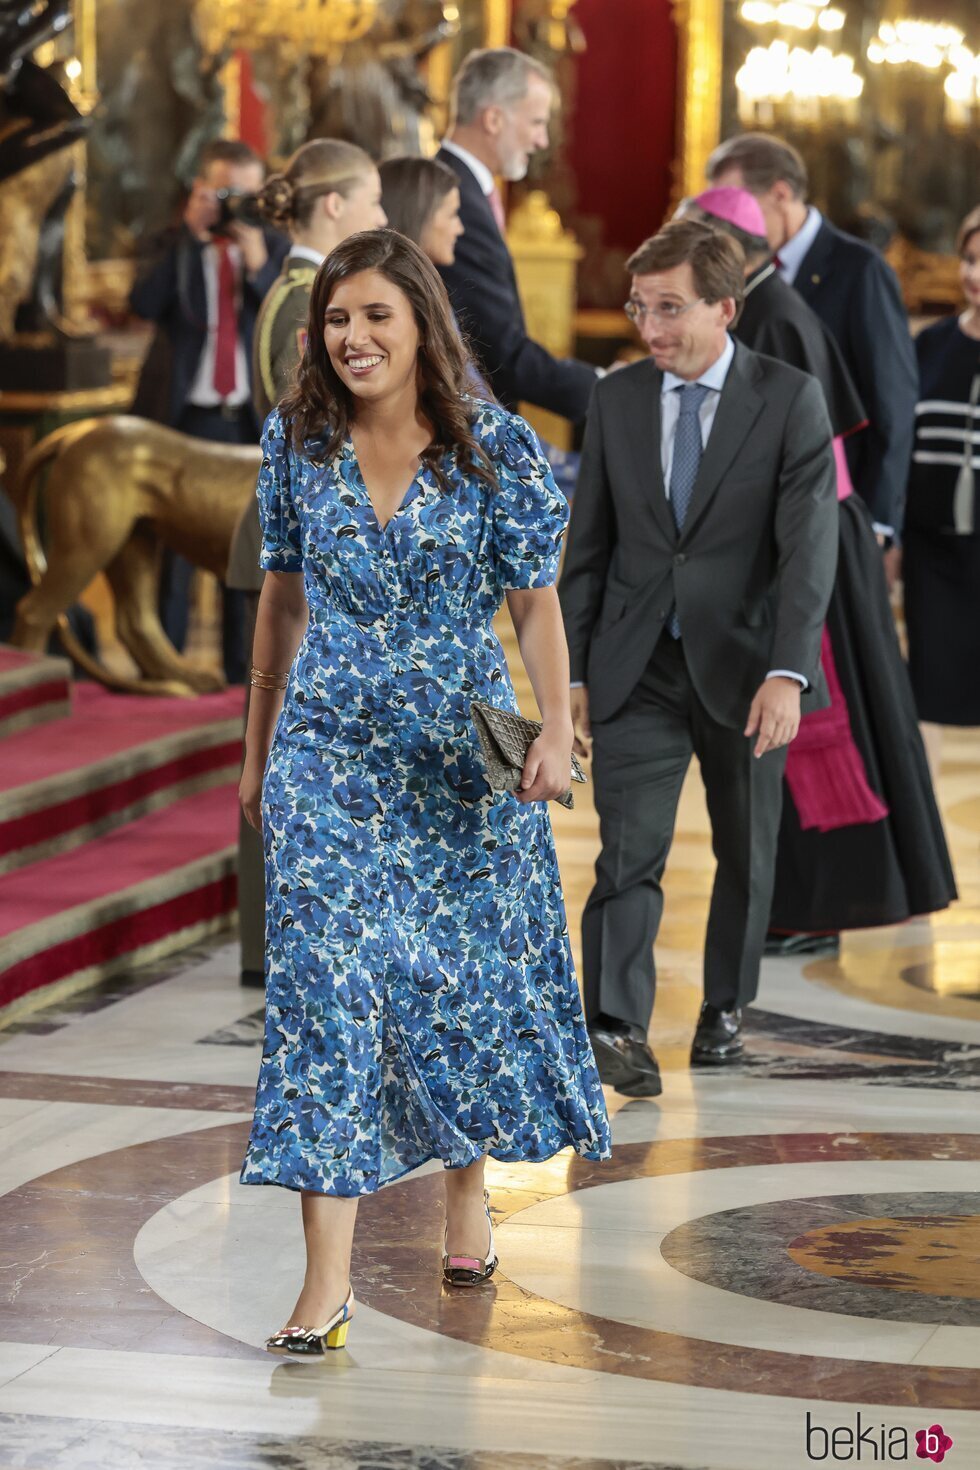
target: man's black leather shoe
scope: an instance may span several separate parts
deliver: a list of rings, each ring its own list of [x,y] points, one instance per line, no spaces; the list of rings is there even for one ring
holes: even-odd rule
[[[605,1084],[626,1095],[633,1097],[652,1097],[661,1094],[662,1086],[658,1065],[648,1045],[625,1030],[621,1031],[601,1025],[590,1027],[588,1033],[592,1044],[600,1079]]]
[[[696,1065],[721,1065],[738,1059],[743,1049],[741,1030],[742,1012],[740,1007],[720,1009],[706,1002],[702,1006],[691,1050],[691,1064]]]

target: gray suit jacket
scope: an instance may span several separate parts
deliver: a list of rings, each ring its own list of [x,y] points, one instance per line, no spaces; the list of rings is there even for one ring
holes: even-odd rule
[[[592,719],[610,719],[624,703],[640,679],[676,600],[694,690],[713,719],[728,727],[742,728],[754,694],[770,669],[789,669],[807,677],[804,712],[829,703],[820,666],[821,633],[836,571],[838,516],[831,429],[821,389],[813,377],[737,344],[705,450],[683,530],[678,536],[663,482],[660,440],[661,373],[650,359],[608,375],[597,386],[590,409],[559,591],[570,653],[572,679],[587,683]]]

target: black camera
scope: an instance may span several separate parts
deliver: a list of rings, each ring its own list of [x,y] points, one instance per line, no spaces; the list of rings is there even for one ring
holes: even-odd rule
[[[258,228],[265,223],[259,209],[259,195],[229,188],[223,188],[215,191],[218,213],[216,221],[208,228],[212,235],[219,236],[228,235],[230,225],[237,223]]]

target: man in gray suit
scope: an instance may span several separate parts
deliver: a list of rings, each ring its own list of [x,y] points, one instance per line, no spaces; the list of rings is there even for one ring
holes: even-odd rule
[[[646,242],[627,263],[633,279],[627,308],[652,356],[600,381],[591,404],[560,589],[570,656],[577,752],[591,755],[602,848],[583,918],[583,975],[587,1019],[602,1080],[629,1096],[653,1096],[662,1090],[657,1065],[646,1041],[656,988],[653,948],[663,908],[661,884],[686,769],[695,753],[705,786],[717,866],[704,957],[704,1001],[692,1049],[692,1063],[725,1063],[741,1052],[741,1010],[756,994],[772,891],[786,747],[797,733],[801,712],[829,702],[820,668],[821,632],[836,569],[837,519],[832,433],[820,387],[811,376],[736,344],[728,333],[743,300],[744,261],[738,245],[698,221],[680,219]]]

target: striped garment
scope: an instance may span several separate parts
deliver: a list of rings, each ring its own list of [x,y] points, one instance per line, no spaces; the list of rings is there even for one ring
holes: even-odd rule
[[[916,408],[916,430],[905,524],[916,529],[968,533],[977,531],[976,492],[980,482],[980,340],[963,333],[957,317],[949,317],[923,330],[915,342],[920,374],[920,398]]]

